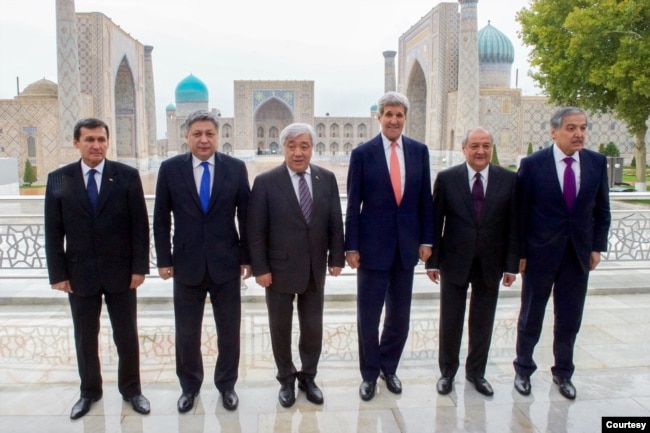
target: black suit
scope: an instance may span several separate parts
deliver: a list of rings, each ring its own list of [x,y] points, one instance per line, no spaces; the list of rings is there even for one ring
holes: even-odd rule
[[[271,273],[273,282],[266,290],[272,345],[278,372],[278,380],[283,383],[292,383],[297,375],[313,378],[316,374],[322,343],[322,324],[324,288],[327,267],[344,267],[343,224],[339,192],[334,173],[314,165],[310,165],[313,203],[312,217],[309,223],[304,218],[287,166],[283,164],[257,177],[253,187],[248,216],[248,233],[253,275],[258,276]],[[302,368],[299,375],[292,361],[291,342],[293,300],[296,296],[300,326],[300,339],[299,346]]]
[[[540,337],[547,302],[552,291],[554,302],[554,337],[553,348],[555,363],[551,370],[553,375],[562,378],[571,378],[574,371],[573,352],[576,337],[580,327],[587,290],[591,253],[606,251],[608,230],[611,221],[606,157],[585,148],[579,151],[580,174],[580,187],[572,209],[568,209],[560,185],[553,152],[554,145],[522,159],[518,175],[519,190],[521,205],[521,256],[526,259],[526,270],[523,277],[521,310],[518,321],[517,354],[514,364],[517,373],[529,377],[537,368],[533,358],[533,350]]]
[[[471,195],[467,164],[463,163],[443,171],[436,178],[433,194],[435,241],[432,255],[427,264],[427,269],[439,269],[441,274],[440,324],[439,333],[439,366],[443,377],[454,377],[459,367],[459,354],[462,336],[468,286],[472,285],[468,323],[469,329],[469,350],[465,368],[467,377],[484,378],[490,345],[500,281],[504,272],[516,274],[518,269],[516,195],[516,174],[500,167],[489,165],[485,200],[479,221],[475,217]]]
[[[70,164],[49,174],[45,198],[45,244],[50,284],[54,284],[68,280],[73,292],[69,296],[73,320],[82,398],[97,398],[102,396],[102,381],[98,351],[98,338],[102,297],[104,295],[113,330],[113,334],[119,357],[118,388],[125,397],[141,395],[139,371],[139,348],[137,332],[136,291],[129,289],[132,274],[149,274],[149,227],[147,211],[140,178],[137,170],[117,162],[105,160],[97,208],[94,212],[87,194],[80,161]]]
[[[232,390],[237,380],[240,348],[241,297],[240,292],[240,265],[249,263],[246,239],[246,215],[250,191],[246,167],[242,161],[221,153],[214,153],[214,176],[207,213],[203,212],[195,183],[192,154],[187,152],[162,162],[158,175],[154,213],[154,234],[158,268],[173,267],[174,285],[174,307],[176,330],[176,353],[177,375],[184,393],[199,393],[204,374],[200,348],[203,317],[206,297],[209,292],[218,336],[218,355],[214,376],[215,386],[222,392]],[[172,213],[173,217],[173,251],[172,246]]]

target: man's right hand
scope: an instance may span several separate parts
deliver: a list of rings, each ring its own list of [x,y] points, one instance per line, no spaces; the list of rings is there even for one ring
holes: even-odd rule
[[[52,290],[59,290],[68,293],[73,293],[69,280],[65,280],[51,285]]]
[[[360,256],[359,252],[355,251],[350,251],[345,254],[347,264],[353,269],[355,269],[359,267],[360,263]]]
[[[431,281],[435,283],[436,284],[438,284],[440,280],[440,271],[438,270],[429,270],[428,272],[427,270],[427,275]]]
[[[269,273],[263,274],[256,277],[255,278],[257,284],[265,288],[269,287],[272,283],[272,275],[269,271]]]
[[[159,276],[164,280],[166,280],[172,277],[173,277],[174,272],[173,271],[173,267],[160,267],[159,269],[158,267]]]

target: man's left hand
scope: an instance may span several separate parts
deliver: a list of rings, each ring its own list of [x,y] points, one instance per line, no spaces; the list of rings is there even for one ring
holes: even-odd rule
[[[429,246],[424,245],[420,245],[419,250],[419,260],[423,262],[426,262],[430,257],[432,253],[432,248]]]
[[[137,274],[132,274],[130,286],[129,285],[130,289],[135,289],[141,285],[142,285],[145,279],[145,275]]]

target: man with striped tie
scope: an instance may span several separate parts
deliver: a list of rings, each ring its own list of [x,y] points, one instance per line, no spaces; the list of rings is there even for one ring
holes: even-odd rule
[[[278,372],[276,377],[280,383],[279,402],[284,408],[295,404],[295,383],[297,378],[299,389],[305,392],[307,400],[315,404],[323,404],[323,396],[315,381],[322,343],[324,292],[326,268],[331,276],[338,276],[345,263],[342,213],[337,182],[334,173],[310,163],[316,138],[315,130],[309,124],[295,123],[283,129],[279,138],[284,148],[285,163],[257,176],[253,186],[249,206],[247,227],[252,270],[258,284],[265,288],[272,348]],[[296,298],[300,329],[299,352],[302,365],[299,371],[293,363],[291,351],[293,303]]]

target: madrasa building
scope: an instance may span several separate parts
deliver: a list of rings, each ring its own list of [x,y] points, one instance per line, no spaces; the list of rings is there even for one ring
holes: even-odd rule
[[[78,153],[72,145],[73,126],[80,117],[93,116],[105,120],[112,131],[108,157],[138,168],[141,173],[155,172],[161,160],[187,150],[182,124],[190,112],[199,109],[221,112],[209,106],[208,88],[199,76],[188,75],[177,84],[174,102],[165,106],[167,138],[156,140],[156,113],[151,46],[143,45],[101,13],[75,13],[74,0],[56,0],[58,83],[43,79],[29,85],[12,100],[0,100],[0,156],[18,159],[20,178],[26,158],[36,168],[39,179],[43,180],[49,172],[64,164],[78,159]],[[433,169],[440,169],[463,160],[460,142],[467,129],[482,125],[491,131],[501,164],[514,166],[531,144],[534,149],[551,145],[549,120],[554,108],[544,96],[523,96],[521,89],[511,87],[514,47],[505,35],[489,23],[479,31],[477,21],[478,0],[439,3],[402,34],[398,42],[398,51],[384,51],[384,89],[377,89],[377,99],[385,91],[398,90],[411,100],[404,133],[429,145]],[[279,132],[291,122],[311,123],[317,132],[314,159],[345,164],[352,149],[378,133],[377,106],[370,100],[368,117],[314,116],[314,81],[234,81],[233,86],[234,116],[220,119],[219,150],[251,162],[273,160],[272,156],[282,154]],[[624,123],[607,114],[590,116],[588,146],[596,150],[601,143],[615,143],[628,164],[633,156],[634,142]]]

